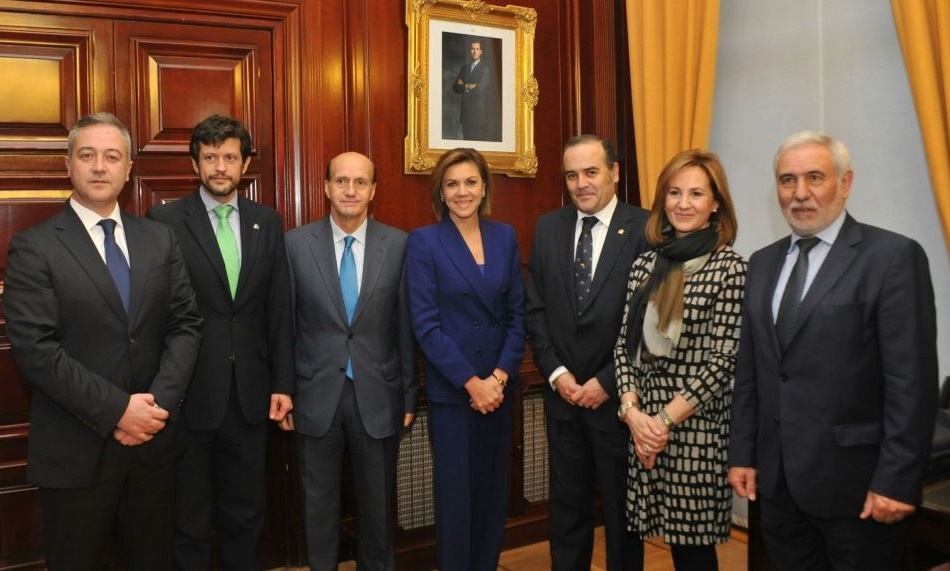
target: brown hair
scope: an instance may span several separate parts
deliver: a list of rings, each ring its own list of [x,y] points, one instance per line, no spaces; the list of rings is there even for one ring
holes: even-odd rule
[[[456,148],[445,152],[439,159],[433,171],[431,181],[431,206],[437,220],[441,220],[449,212],[442,199],[442,185],[446,170],[453,166],[463,163],[471,163],[475,165],[483,181],[485,196],[481,200],[478,210],[478,215],[490,214],[492,191],[489,165],[483,156],[476,150],[472,148]]]
[[[696,149],[679,152],[664,167],[657,180],[657,185],[650,216],[646,228],[646,235],[649,242],[654,245],[664,242],[667,237],[663,232],[670,224],[665,212],[665,201],[673,176],[684,169],[691,167],[699,167],[705,172],[709,180],[714,200],[718,202],[718,210],[711,215],[710,220],[716,222],[719,236],[717,248],[734,243],[737,232],[737,221],[725,171],[716,153]]]

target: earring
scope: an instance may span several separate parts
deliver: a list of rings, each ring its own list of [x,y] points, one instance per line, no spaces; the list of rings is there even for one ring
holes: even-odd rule
[[[440,202],[444,203],[444,196],[440,196]]]
[[[481,195],[481,198],[485,198],[486,197],[486,193],[483,192]]]

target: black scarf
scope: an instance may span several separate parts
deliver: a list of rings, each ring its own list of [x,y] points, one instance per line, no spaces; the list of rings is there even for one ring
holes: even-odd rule
[[[673,233],[662,243],[655,248],[656,258],[653,270],[650,276],[628,299],[628,314],[626,336],[627,351],[631,359],[635,358],[642,339],[643,322],[647,304],[652,294],[669,276],[671,269],[681,266],[686,261],[710,253],[715,249],[719,239],[717,224],[713,222],[706,227],[677,239]]]

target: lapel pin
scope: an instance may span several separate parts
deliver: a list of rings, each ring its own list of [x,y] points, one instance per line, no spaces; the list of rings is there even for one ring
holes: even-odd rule
[[[618,235],[624,235],[625,233],[625,229],[621,228],[617,230]]]
[[[254,223],[252,227],[253,229],[258,230],[260,228],[259,225],[260,224]]]

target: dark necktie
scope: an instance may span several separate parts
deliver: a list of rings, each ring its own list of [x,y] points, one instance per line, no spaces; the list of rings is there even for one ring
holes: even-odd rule
[[[577,243],[575,260],[574,264],[575,294],[579,306],[586,298],[590,291],[592,276],[592,253],[593,247],[592,228],[598,221],[596,217],[592,216],[582,218],[583,226]]]
[[[352,248],[354,240],[354,236],[345,236],[344,241],[344,250],[341,258],[339,275],[345,310],[348,322],[352,325],[353,317],[359,294],[358,289],[356,266]],[[353,380],[352,360],[350,357],[347,363],[346,376]]]
[[[225,267],[230,291],[233,300],[235,297],[239,278],[240,268],[240,263],[235,236],[229,222],[229,218],[233,210],[233,206],[229,205],[222,205],[212,208],[218,219],[216,230],[216,237]]]
[[[778,338],[783,351],[787,346],[796,325],[808,271],[808,254],[811,249],[818,244],[820,238],[814,237],[800,239],[797,243],[799,252],[781,299],[776,320],[776,329]]]
[[[107,267],[118,290],[123,306],[128,315],[130,307],[130,271],[129,266],[115,239],[115,233],[116,221],[111,219],[103,219],[97,223],[104,229],[104,249]]]

